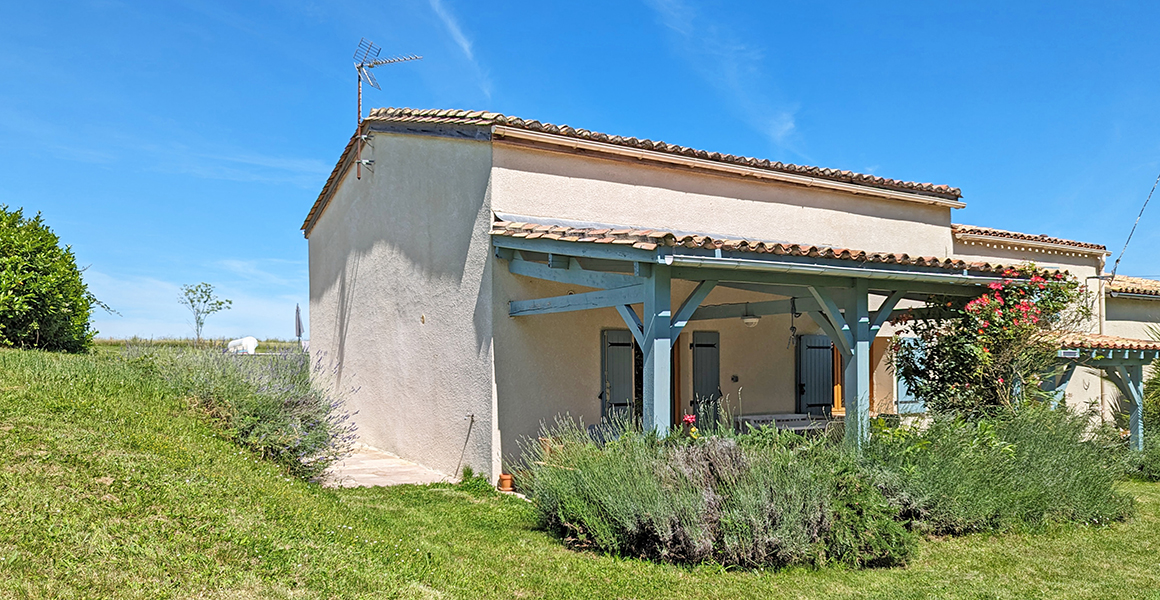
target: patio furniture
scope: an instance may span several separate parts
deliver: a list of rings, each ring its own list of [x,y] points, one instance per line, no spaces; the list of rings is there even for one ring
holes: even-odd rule
[[[743,432],[747,430],[746,425],[752,428],[774,425],[780,430],[788,430],[797,432],[818,431],[826,429],[831,420],[824,417],[817,417],[803,413],[780,413],[776,414],[765,414],[743,415],[735,417],[735,424],[738,430]]]

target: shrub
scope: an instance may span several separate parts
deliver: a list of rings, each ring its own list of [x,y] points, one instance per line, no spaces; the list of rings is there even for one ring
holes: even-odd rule
[[[343,407],[343,401],[334,392],[313,382],[309,355],[295,351],[259,356],[239,356],[212,350],[129,347],[125,353],[126,358],[141,368],[155,371],[179,393],[186,395],[197,408],[222,425],[227,436],[266,459],[276,462],[293,475],[306,479],[317,478],[332,464],[347,454],[354,439],[354,427]],[[315,363],[312,372],[319,373],[322,364]]]
[[[525,444],[523,469],[516,469],[517,483],[533,499],[542,525],[572,546],[675,563],[715,562],[746,567],[837,564],[856,566],[884,566],[903,563],[913,550],[915,538],[895,521],[899,510],[857,476],[855,461],[837,444],[766,430],[750,436],[706,436],[695,440],[678,436],[666,439],[624,427],[618,438],[600,445],[572,421],[560,421],[537,442]]]
[[[93,305],[103,306],[88,290],[70,247],[60,245],[60,240],[46,225],[38,213],[33,219],[25,218],[21,209],[9,211],[7,206],[0,206],[0,345],[5,346],[81,353],[89,348],[95,331],[91,328],[90,319]]]
[[[1089,416],[1039,407],[1028,407],[975,422],[949,417],[936,417],[926,429],[904,428],[876,429],[866,447],[865,466],[880,486],[899,505],[912,528],[938,534],[954,534],[982,531],[997,532],[1037,527],[1052,523],[1079,523],[1100,524],[1125,518],[1133,512],[1133,501],[1113,488],[1122,473],[1118,456],[1120,444],[1114,433],[1102,430],[1091,433]]]
[[[1041,375],[1055,365],[1059,332],[1084,324],[1090,310],[1082,301],[1087,296],[1076,279],[1060,273],[1044,273],[1029,264],[1005,271],[1003,280],[991,283],[988,292],[974,299],[952,298],[931,299],[926,310],[896,319],[903,332],[916,338],[906,343],[900,337],[893,346],[892,361],[898,375],[932,412],[949,412],[975,418],[984,416],[998,410],[1016,408],[1026,403],[1050,399],[1039,387]]]

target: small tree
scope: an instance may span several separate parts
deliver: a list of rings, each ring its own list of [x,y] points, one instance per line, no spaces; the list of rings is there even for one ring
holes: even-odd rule
[[[220,299],[215,295],[213,285],[204,282],[194,285],[182,285],[183,296],[179,297],[179,302],[190,310],[194,319],[196,342],[200,344],[202,331],[206,317],[217,312],[230,309],[233,301],[226,299]]]
[[[39,213],[33,218],[25,218],[21,208],[10,212],[7,206],[0,205],[0,346],[9,346],[80,353],[90,347],[94,333],[90,321],[93,305],[109,309],[91,294],[83,280],[70,246],[60,246],[60,240],[43,221]]]
[[[958,298],[935,298],[927,304],[932,308],[919,316],[903,317],[894,322],[903,325],[902,333],[912,334],[918,340],[909,343],[897,338],[893,348],[893,363],[897,374],[927,407],[934,412],[949,412],[971,417],[983,416],[999,408],[1015,408],[1024,403],[1049,398],[1039,387],[1043,374],[1054,369],[1060,343],[1059,334],[1075,328],[1090,317],[1090,310],[1083,301],[1085,292],[1075,279],[1062,273],[1044,273],[1029,264],[1005,271],[1003,281],[990,283],[988,293],[969,300]]]

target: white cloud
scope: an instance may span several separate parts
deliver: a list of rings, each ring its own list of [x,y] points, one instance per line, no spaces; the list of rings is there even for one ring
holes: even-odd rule
[[[475,61],[472,47],[472,43],[467,39],[454,16],[446,9],[441,0],[429,0],[430,6],[443,23],[454,40],[459,46],[469,61]]]
[[[472,66],[476,73],[481,91],[490,99],[491,93],[491,83],[485,71],[475,57],[473,44],[464,33],[458,21],[448,8],[444,5],[442,0],[429,0],[430,8],[442,22],[449,34]]]
[[[713,87],[725,93],[727,99],[753,129],[763,135],[776,146],[802,156],[795,148],[797,105],[792,103],[777,102],[755,84],[767,70],[763,68],[764,52],[761,47],[746,43],[729,29],[682,0],[646,0],[647,4],[655,11],[661,23],[672,32],[677,39],[674,45],[678,52],[684,55],[692,68]]]

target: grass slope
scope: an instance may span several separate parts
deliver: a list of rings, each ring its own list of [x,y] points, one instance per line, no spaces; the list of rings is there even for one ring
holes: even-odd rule
[[[858,571],[727,572],[710,568],[683,568],[567,550],[535,528],[529,506],[514,498],[444,486],[330,490],[292,480],[224,440],[151,377],[111,356],[71,356],[0,350],[0,598],[584,598],[734,598],[745,597],[832,598],[1160,598],[1160,484],[1131,484],[1124,487],[1141,501],[1137,519],[1111,527],[1056,530],[1037,535],[973,536],[922,543],[918,558],[905,569]]]

